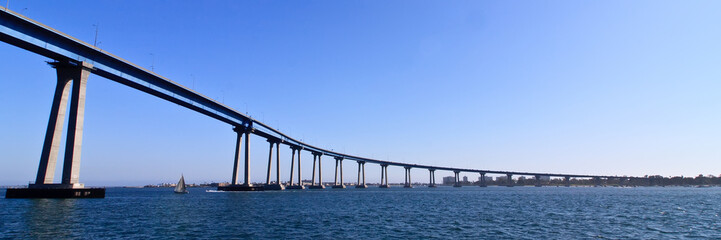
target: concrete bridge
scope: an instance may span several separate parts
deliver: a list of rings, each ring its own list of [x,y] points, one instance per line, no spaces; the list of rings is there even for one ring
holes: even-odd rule
[[[323,189],[321,161],[325,157],[335,160],[335,176],[333,188],[346,188],[342,172],[343,163],[349,161],[357,163],[358,173],[355,188],[367,188],[365,167],[367,163],[381,165],[381,188],[388,188],[388,166],[405,168],[405,187],[412,187],[411,169],[425,169],[429,171],[428,186],[435,187],[435,171],[452,171],[455,175],[455,186],[460,187],[459,174],[463,172],[479,174],[481,178],[479,186],[486,186],[484,175],[489,174],[499,174],[508,176],[508,186],[513,186],[512,176],[534,176],[539,187],[543,176],[563,178],[568,185],[570,178],[591,178],[600,183],[604,179],[630,179],[629,177],[530,172],[503,171],[435,166],[389,161],[345,154],[317,147],[293,138],[261,122],[188,88],[121,58],[5,8],[0,7],[0,41],[52,59],[50,66],[57,70],[57,83],[35,182],[23,189],[8,189],[6,197],[104,197],[105,189],[86,188],[79,181],[79,167],[81,156],[86,84],[91,74],[99,76],[177,104],[228,124],[237,135],[230,185],[221,187],[218,190],[239,191],[301,189],[307,188],[301,183],[301,156],[304,152],[313,155],[312,184],[306,187],[312,189]],[[266,139],[269,149],[266,184],[253,185],[250,181],[250,133]],[[57,162],[61,135],[68,103],[70,103],[61,183],[53,183],[53,175]],[[284,186],[280,180],[281,158],[278,153],[281,145],[291,148],[290,165],[290,181]],[[275,181],[270,181],[274,164]],[[244,171],[240,174],[241,165]]]

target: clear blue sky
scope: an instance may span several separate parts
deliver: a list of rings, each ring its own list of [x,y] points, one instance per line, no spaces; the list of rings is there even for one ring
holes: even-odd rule
[[[205,94],[314,145],[358,155],[394,161],[482,169],[614,175],[721,175],[721,2],[715,1],[78,1],[58,2],[13,0],[9,4],[10,9],[92,44],[97,23],[99,47]],[[133,185],[175,181],[183,172],[188,182],[230,181],[235,136],[229,125],[97,76],[91,76],[88,84],[80,180],[87,185]],[[0,47],[0,185],[25,184],[35,178],[55,83],[55,73],[41,57],[4,43]],[[268,144],[256,136],[252,141],[252,181],[264,181]],[[288,180],[290,150],[283,146],[282,180]],[[381,167],[369,164],[366,169],[368,182],[378,182]],[[311,154],[303,153],[303,178],[311,178]],[[334,161],[324,158],[324,180],[332,180]],[[356,164],[345,162],[346,182],[355,181]],[[390,182],[402,182],[403,169],[390,168]],[[423,170],[413,170],[413,181],[427,181],[429,175]],[[438,172],[437,181],[451,173]]]

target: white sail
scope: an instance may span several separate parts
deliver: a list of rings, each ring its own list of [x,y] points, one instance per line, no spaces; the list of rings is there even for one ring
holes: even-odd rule
[[[184,178],[181,174],[181,177],[179,181],[174,190],[175,193],[187,193],[186,187],[184,179]]]

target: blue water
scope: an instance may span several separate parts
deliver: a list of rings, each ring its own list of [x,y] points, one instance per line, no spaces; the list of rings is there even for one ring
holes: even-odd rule
[[[180,195],[167,188],[145,189],[108,188],[105,199],[0,199],[0,238],[67,239],[127,238],[132,239],[320,239],[355,238],[387,239],[456,238],[479,239],[578,239],[595,238],[630,239],[721,238],[721,188],[656,188],[512,187],[466,187],[460,188],[444,187],[434,188],[419,187],[412,189],[396,188],[340,189],[264,192],[205,192],[210,188],[191,188],[189,194]]]

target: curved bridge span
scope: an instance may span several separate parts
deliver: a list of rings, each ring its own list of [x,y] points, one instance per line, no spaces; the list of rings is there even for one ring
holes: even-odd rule
[[[79,189],[85,187],[78,181],[85,96],[85,85],[90,74],[94,74],[177,104],[221,121],[230,124],[237,133],[235,158],[231,183],[225,190],[283,189],[280,179],[280,160],[278,149],[281,143],[288,146],[294,151],[291,162],[291,179],[287,188],[305,188],[301,183],[300,156],[302,151],[310,152],[313,156],[313,181],[312,188],[322,188],[321,169],[318,163],[318,185],[315,180],[316,160],[320,163],[322,156],[330,156],[336,160],[336,179],[334,187],[344,187],[342,173],[342,164],[344,160],[356,161],[358,165],[358,180],[357,187],[365,187],[365,163],[381,164],[381,187],[388,187],[387,170],[388,165],[406,168],[406,186],[410,188],[410,168],[428,169],[430,173],[429,186],[435,186],[434,172],[438,170],[455,172],[456,184],[460,172],[478,173],[482,176],[486,174],[498,174],[507,175],[510,181],[513,175],[534,176],[538,182],[541,177],[558,177],[565,178],[567,183],[570,178],[617,179],[629,180],[637,177],[630,177],[532,172],[504,171],[447,167],[395,162],[350,155],[329,150],[303,142],[208,97],[121,58],[5,8],[0,7],[0,41],[55,60],[49,64],[57,70],[58,80],[36,180],[29,188],[34,189]],[[249,134],[253,134],[267,139],[270,144],[267,182],[262,186],[254,186],[249,183]],[[70,103],[67,140],[66,141],[62,180],[60,184],[53,183],[53,176],[59,148],[64,116],[68,103]],[[272,182],[270,178],[274,146],[276,150],[276,181]],[[239,172],[242,155],[245,163],[244,181],[240,183]],[[297,182],[294,183],[294,167],[296,158],[298,162],[297,173]],[[485,178],[481,177],[481,186],[485,185]],[[338,184],[338,168],[339,164],[341,169]],[[244,135],[245,139],[244,147],[242,143]]]

